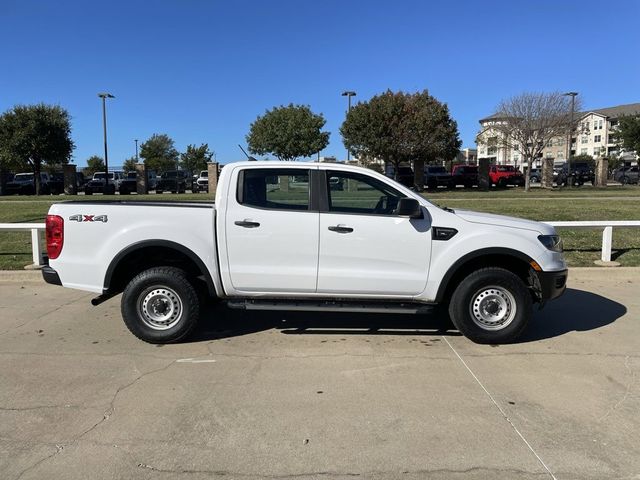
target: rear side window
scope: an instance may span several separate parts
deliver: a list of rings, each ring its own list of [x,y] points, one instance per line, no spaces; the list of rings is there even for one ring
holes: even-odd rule
[[[260,208],[286,210],[308,210],[310,190],[309,185],[309,171],[300,169],[246,169],[241,172],[238,182],[238,202],[243,205]]]

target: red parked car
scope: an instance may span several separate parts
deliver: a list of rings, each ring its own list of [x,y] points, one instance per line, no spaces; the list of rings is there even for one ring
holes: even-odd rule
[[[489,176],[491,184],[500,187],[506,187],[507,185],[524,186],[525,182],[523,174],[512,165],[492,165],[489,170]]]
[[[452,182],[455,186],[462,185],[466,188],[470,188],[478,184],[478,167],[474,165],[454,165],[452,169]]]

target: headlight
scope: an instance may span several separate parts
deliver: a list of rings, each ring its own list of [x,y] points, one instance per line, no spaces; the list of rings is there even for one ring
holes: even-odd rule
[[[563,245],[562,240],[559,235],[541,235],[537,237],[541,243],[549,250],[556,252],[563,252]]]

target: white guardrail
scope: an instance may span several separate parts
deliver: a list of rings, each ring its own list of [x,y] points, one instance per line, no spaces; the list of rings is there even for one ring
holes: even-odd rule
[[[32,254],[33,264],[36,266],[42,265],[42,253],[40,241],[40,236],[39,232],[45,230],[45,223],[0,223],[0,232],[5,231],[31,231]]]
[[[555,222],[543,222],[558,228],[603,229],[602,240],[602,247],[601,260],[604,262],[611,262],[612,238],[613,228],[640,228],[640,221],[557,221]],[[45,227],[45,223],[0,223],[0,231],[31,231],[32,255],[34,266],[42,265],[42,251],[40,241],[40,230],[44,231]]]

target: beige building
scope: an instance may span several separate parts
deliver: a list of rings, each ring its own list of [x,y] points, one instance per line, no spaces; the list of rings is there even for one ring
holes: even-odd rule
[[[472,165],[477,163],[477,149],[473,148],[464,148],[459,151],[454,160],[454,163],[459,164],[463,163],[464,164],[472,164]]]
[[[573,136],[571,144],[571,155],[589,155],[595,158],[606,156],[621,156],[630,161],[636,161],[634,153],[621,151],[616,142],[615,135],[619,117],[626,115],[640,115],[640,103],[635,103],[575,113],[578,120],[577,129]],[[501,145],[499,134],[491,135],[491,126],[497,122],[501,121],[500,114],[495,114],[480,120],[481,131],[486,132],[478,143],[478,158],[488,158],[490,163],[503,164],[512,164],[519,168],[524,167],[522,156],[519,152],[507,146]],[[556,164],[564,163],[568,155],[569,145],[568,137],[558,137],[549,141],[542,151],[542,158],[552,158]],[[540,166],[542,160],[539,159],[534,166]]]

